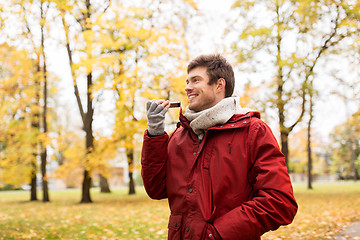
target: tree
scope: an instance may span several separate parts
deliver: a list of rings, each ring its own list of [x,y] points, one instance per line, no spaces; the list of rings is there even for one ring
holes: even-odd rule
[[[33,178],[34,166],[36,166],[37,148],[39,129],[32,127],[34,124],[34,112],[36,105],[33,105],[37,90],[34,81],[34,61],[29,57],[29,53],[24,50],[19,50],[5,43],[0,45],[0,73],[1,77],[0,82],[0,114],[1,118],[0,131],[0,181],[8,184],[19,185],[26,183],[30,183]],[[30,200],[37,200],[36,191],[31,191]]]
[[[98,43],[96,40],[96,34],[101,33],[101,28],[98,32],[94,29],[98,26],[97,22],[106,11],[110,5],[110,1],[102,2],[91,2],[89,0],[77,1],[73,3],[66,1],[55,1],[61,17],[65,34],[65,44],[68,55],[69,64],[71,71],[71,75],[73,79],[74,92],[82,121],[84,130],[86,135],[85,137],[86,155],[89,155],[94,149],[93,118],[94,120],[94,98],[95,94],[94,83],[94,71],[96,71],[96,64],[101,60],[98,60],[99,54],[96,47]],[[81,203],[87,203],[92,202],[90,194],[90,190],[92,179],[89,159],[85,155],[83,164],[84,170]],[[79,80],[86,81],[85,103],[82,102],[78,85]],[[73,61],[76,56],[81,58],[79,65]]]
[[[289,142],[290,152],[289,159],[290,159],[288,168],[291,168],[294,173],[298,173],[304,181],[308,180],[307,181],[308,188],[311,189],[313,181],[316,176],[322,176],[326,177],[329,173],[328,158],[328,145],[323,142],[322,136],[317,129],[310,129],[311,135],[311,141],[308,140],[309,134],[309,126],[306,126],[297,131],[292,132],[289,137]],[[309,166],[309,153],[311,154],[311,166]],[[311,151],[309,152],[309,144],[310,144]]]
[[[42,131],[45,137],[48,132],[48,125],[47,120],[48,108],[47,106],[48,96],[47,65],[46,60],[47,62],[45,51],[45,26],[46,20],[47,10],[49,6],[47,1],[41,0],[40,3],[40,29],[41,35],[39,57],[42,61],[42,65],[39,69],[41,74],[43,86],[42,87],[43,104],[42,117]],[[41,155],[40,153],[41,161],[41,166],[43,198],[43,202],[48,202],[50,201],[48,185],[47,166],[47,145],[45,140],[40,143]]]
[[[358,160],[359,160],[357,146],[359,144],[357,135],[359,132],[359,127],[356,121],[359,121],[359,110],[351,115],[350,106],[352,102],[356,110],[359,106],[360,92],[360,83],[358,80],[359,73],[358,69],[359,61],[359,52],[354,51],[352,55],[347,57],[349,64],[347,65],[352,73],[345,77],[342,77],[337,71],[332,71],[333,76],[337,81],[337,89],[331,92],[332,94],[343,100],[344,106],[344,115],[346,119],[345,123],[341,124],[336,127],[331,135],[332,140],[334,144],[332,155],[333,161],[333,170],[337,172],[340,176],[340,178],[348,178],[352,177],[356,182],[359,177],[358,171],[360,166]]]
[[[47,155],[46,136],[48,131],[47,122],[47,93],[48,89],[47,76],[47,70],[45,50],[45,27],[47,11],[49,7],[49,2],[44,0],[32,1],[28,2],[24,1],[21,4],[23,11],[23,20],[26,27],[25,38],[31,42],[31,47],[36,57],[36,66],[35,83],[37,91],[36,95],[35,108],[36,110],[33,125],[33,127],[39,129],[43,136],[38,138],[39,151],[40,151],[42,183],[43,202],[49,202],[48,182],[46,173],[47,159]],[[36,200],[36,193],[37,183],[36,184],[37,167],[35,163],[34,166],[33,175],[31,184],[32,188],[32,199]],[[40,41],[38,44],[35,38],[39,37],[34,34],[35,31],[31,28],[35,28],[40,26]],[[35,19],[39,24],[30,24],[29,21],[30,21]],[[38,10],[32,11],[33,6],[38,7]],[[40,109],[40,101],[42,101],[42,112]],[[40,16],[37,16],[38,11]],[[37,147],[33,146],[35,150]]]
[[[109,19],[104,22],[104,26],[110,26],[107,30],[109,34],[104,36],[106,39],[103,46],[103,53],[116,65],[103,64],[104,71],[108,73],[110,77],[110,83],[114,92],[115,100],[115,120],[114,131],[112,136],[113,140],[118,146],[126,149],[126,156],[128,161],[129,177],[129,194],[135,194],[135,187],[133,179],[134,161],[134,146],[140,143],[135,143],[135,139],[134,135],[139,132],[139,129],[143,129],[144,121],[135,117],[136,109],[135,111],[136,98],[141,88],[142,83],[137,74],[138,64],[138,58],[141,58],[140,48],[144,50],[142,44],[147,39],[151,37],[149,30],[143,27],[146,17],[150,11],[140,7],[128,7],[118,4],[109,9],[114,17]]]
[[[348,119],[344,123],[337,126],[334,131],[331,135],[332,143],[332,152],[331,154],[333,171],[339,174],[340,179],[347,179],[352,178],[356,181],[359,177],[359,162],[358,162],[360,154],[360,128],[359,124],[360,116],[360,110],[355,113]]]
[[[312,176],[313,160],[312,156],[311,139],[311,127],[313,119],[313,99],[314,101],[313,85],[311,81],[309,88],[309,117],[307,131],[307,153],[308,165],[308,189],[312,189],[312,183],[313,179]]]
[[[178,8],[173,7],[173,3],[161,3],[162,7],[167,9],[166,14],[160,10],[160,1],[141,1],[128,6],[117,5],[112,8],[114,18],[109,19],[104,25],[110,26],[108,30],[110,34],[103,51],[111,58],[115,56],[116,65],[110,66],[104,66],[110,74],[112,81],[112,88],[115,94],[115,109],[116,113],[113,139],[119,143],[119,147],[124,148],[127,156],[129,173],[129,194],[135,194],[133,175],[136,168],[136,160],[142,134],[146,126],[146,120],[143,113],[146,100],[155,98],[176,99],[182,96],[179,92],[182,87],[178,82],[184,83],[183,73],[179,74],[179,68],[184,70],[184,30],[182,29],[184,22],[180,21],[180,26],[175,25],[166,16],[171,11]],[[162,62],[171,62],[174,66],[170,66]],[[180,7],[187,4],[183,2],[179,2]]]
[[[256,96],[268,105],[268,109],[276,108],[281,142],[281,149],[285,156],[286,163],[288,163],[289,155],[288,136],[302,120],[306,112],[306,105],[310,82],[316,79],[317,68],[320,59],[324,58],[326,53],[336,54],[336,47],[344,40],[359,35],[359,4],[352,1],[303,1],[273,0],[271,1],[235,1],[233,7],[243,17],[233,23],[233,30],[241,33],[238,40],[232,45],[242,70],[247,71],[257,72],[262,79],[259,83],[266,84],[271,91],[270,95]]]
[[[47,129],[47,75],[45,49],[45,44],[46,32],[45,27],[48,7],[49,3],[44,0],[40,1],[13,1],[3,5],[5,20],[4,22],[11,26],[16,26],[17,31],[10,30],[5,28],[3,34],[5,40],[18,49],[26,49],[26,56],[33,66],[33,72],[25,72],[29,75],[27,76],[32,82],[33,96],[27,100],[28,108],[32,114],[31,118],[31,127],[35,133],[34,138],[31,142],[32,144],[33,156],[31,178],[31,200],[37,200],[37,173],[38,169],[37,157],[41,158],[42,181],[43,193],[43,202],[49,201],[46,171],[47,157],[47,139],[46,135]],[[13,64],[10,60],[9,64]],[[29,87],[25,85],[27,89]]]

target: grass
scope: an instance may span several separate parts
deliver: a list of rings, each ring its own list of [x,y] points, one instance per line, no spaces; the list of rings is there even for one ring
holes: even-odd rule
[[[13,192],[1,193],[0,208],[0,239],[164,239],[167,235],[167,223],[169,211],[167,208],[167,200],[155,201],[149,199],[142,189],[138,189],[138,193],[134,196],[127,196],[126,190],[116,190],[109,194],[100,194],[98,190],[92,190],[92,196],[94,203],[88,204],[79,204],[80,196],[80,190],[56,191],[50,193],[51,203],[35,202],[29,202],[29,192]]]
[[[139,188],[135,196],[128,196],[126,190],[116,190],[109,194],[100,194],[97,189],[92,190],[93,204],[79,204],[80,196],[80,190],[54,191],[50,193],[51,203],[29,202],[29,192],[0,192],[0,239],[167,239],[167,224],[169,212],[166,200],[153,200],[149,199],[143,189]],[[360,189],[359,184],[351,183],[336,183],[332,184],[314,184],[314,190],[307,190],[304,185],[294,185],[295,195],[299,205],[299,211],[292,224],[281,228],[276,231],[267,233],[261,238],[265,240],[274,239],[329,239],[344,225],[360,220]]]

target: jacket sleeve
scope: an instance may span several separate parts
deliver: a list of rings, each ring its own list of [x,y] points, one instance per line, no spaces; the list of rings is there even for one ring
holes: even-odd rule
[[[163,135],[150,137],[146,129],[144,136],[141,158],[142,169],[141,170],[142,177],[145,189],[150,198],[155,199],[160,199],[167,198],[166,187],[166,172],[167,154],[168,136],[166,133]]]
[[[253,197],[238,207],[228,212],[224,215],[214,220],[214,226],[224,240],[240,238],[244,240],[254,240],[259,239],[262,234],[268,231],[277,229],[282,225],[286,225],[291,223],[297,211],[297,204],[294,197],[291,182],[287,170],[284,157],[280,150],[277,142],[269,127],[260,120],[254,119],[255,123],[251,124],[249,130],[248,153],[251,166],[248,172],[248,179],[253,188]]]

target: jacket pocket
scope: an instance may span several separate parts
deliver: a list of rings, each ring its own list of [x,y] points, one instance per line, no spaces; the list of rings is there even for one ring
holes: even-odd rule
[[[182,215],[176,214],[171,214],[169,219],[168,230],[168,239],[172,240],[175,239],[181,239],[181,229],[182,219]]]

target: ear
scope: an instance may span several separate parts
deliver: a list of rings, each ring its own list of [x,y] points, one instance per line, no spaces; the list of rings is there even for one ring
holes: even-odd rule
[[[225,90],[226,82],[224,78],[219,78],[217,82],[217,92],[224,92],[225,95]]]

